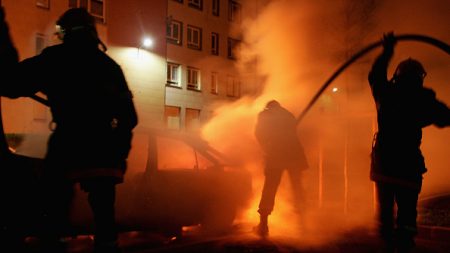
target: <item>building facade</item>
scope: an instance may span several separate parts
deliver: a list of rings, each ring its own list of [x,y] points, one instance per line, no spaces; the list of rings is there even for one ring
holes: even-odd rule
[[[237,69],[236,62],[239,46],[242,37],[241,24],[244,16],[256,14],[251,6],[237,0],[158,0],[154,1],[136,0],[5,0],[1,2],[5,10],[12,37],[22,59],[38,54],[44,47],[60,43],[54,35],[56,19],[70,7],[83,7],[96,17],[98,31],[101,39],[108,47],[107,53],[121,65],[134,96],[140,122],[137,131],[158,127],[185,130],[195,130],[210,118],[215,106],[235,100],[242,96],[257,84],[250,83],[257,78],[249,78],[250,74],[244,75]],[[39,133],[48,132],[48,125],[51,121],[50,111],[44,106],[28,98],[12,100],[4,98],[2,104],[5,132],[16,133]],[[153,45],[146,47],[142,41],[145,37],[151,39]]]

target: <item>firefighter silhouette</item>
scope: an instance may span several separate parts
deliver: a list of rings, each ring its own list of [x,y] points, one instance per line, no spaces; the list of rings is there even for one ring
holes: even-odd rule
[[[61,44],[45,48],[41,54],[18,62],[17,52],[10,39],[4,19],[1,20],[0,49],[0,61],[3,80],[0,89],[0,95],[12,98],[28,96],[41,92],[47,96],[53,119],[54,127],[48,143],[45,165],[41,180],[43,203],[46,221],[44,230],[40,236],[50,252],[64,251],[64,246],[59,239],[64,233],[67,225],[74,183],[79,182],[82,189],[88,193],[88,200],[93,213],[95,225],[95,252],[118,252],[117,237],[117,230],[115,226],[115,184],[122,182],[126,167],[126,160],[131,147],[132,129],[137,125],[137,117],[130,91],[120,66],[104,52],[106,48],[98,37],[94,18],[84,8],[74,8],[66,11],[57,21],[58,37],[62,40]]]
[[[422,136],[422,128],[433,124],[439,127],[450,126],[450,109],[443,103],[436,99],[436,95],[434,91],[423,86],[423,82],[426,75],[425,69],[419,61],[410,58],[403,61],[399,64],[391,80],[387,80],[387,69],[394,52],[396,41],[392,33],[384,35],[383,42],[383,51],[374,63],[369,75],[369,81],[372,93],[377,108],[378,131],[375,137],[372,152],[371,178],[376,184],[379,208],[378,213],[379,233],[388,251],[409,252],[414,246],[414,238],[417,233],[416,219],[417,215],[416,207],[422,184],[422,176],[426,171],[424,160],[420,147]],[[397,204],[397,211],[394,215],[394,204]]]
[[[267,103],[263,111],[259,113],[255,129],[255,135],[264,153],[265,162],[264,173],[265,179],[259,206],[260,221],[259,225],[255,228],[255,232],[262,236],[268,235],[268,217],[272,212],[274,208],[276,194],[281,180],[282,175],[285,170],[288,172],[296,203],[294,205],[298,211],[302,201],[302,195],[301,172],[308,167],[303,148],[297,135],[296,119],[289,111],[282,107],[278,101],[272,100]]]

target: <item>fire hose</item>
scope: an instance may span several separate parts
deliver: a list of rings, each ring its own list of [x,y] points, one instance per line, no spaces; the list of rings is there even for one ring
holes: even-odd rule
[[[361,50],[355,54],[348,60],[337,69],[329,79],[325,82],[307,105],[306,107],[297,118],[297,125],[301,122],[304,117],[315,103],[321,95],[334,80],[348,67],[358,59],[367,54],[367,53],[380,46],[382,46],[383,41],[379,41],[371,44]],[[423,42],[434,46],[442,50],[448,54],[450,54],[450,46],[443,42],[434,38],[428,36],[412,34],[406,34],[402,35],[395,35],[396,41],[414,41]]]

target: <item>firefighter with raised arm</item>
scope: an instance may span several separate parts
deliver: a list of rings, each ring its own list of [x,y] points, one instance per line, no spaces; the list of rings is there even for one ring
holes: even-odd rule
[[[401,62],[397,67],[392,80],[387,80],[387,69],[394,52],[396,40],[393,34],[389,33],[383,37],[383,51],[374,62],[368,78],[377,111],[378,131],[375,137],[372,151],[371,178],[376,184],[379,208],[378,213],[379,233],[388,252],[410,252],[414,246],[414,238],[417,233],[416,219],[417,215],[417,203],[422,184],[422,176],[426,171],[425,161],[420,148],[422,137],[422,128],[433,124],[439,127],[450,126],[450,109],[443,103],[437,99],[434,91],[422,85],[427,73],[419,61],[409,58]],[[394,214],[394,205],[398,206],[396,214]]]

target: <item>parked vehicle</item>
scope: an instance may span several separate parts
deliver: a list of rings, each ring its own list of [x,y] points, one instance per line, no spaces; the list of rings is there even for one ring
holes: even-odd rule
[[[237,214],[241,211],[246,209],[252,194],[251,178],[249,173],[232,166],[222,154],[210,146],[198,136],[163,130],[152,130],[144,134],[139,134],[134,138],[139,138],[144,145],[145,151],[134,148],[134,152],[138,152],[137,159],[144,159],[140,168],[139,163],[130,163],[125,179],[123,184],[118,185],[116,206],[117,212],[117,220],[122,231],[147,230],[157,230],[172,234],[179,234],[183,226],[198,225],[208,232],[220,232],[230,228]],[[14,217],[0,217],[8,219],[9,224],[17,224],[19,230],[24,230],[27,234],[32,235],[40,225],[41,218],[39,210],[40,202],[38,179],[39,173],[42,169],[42,159],[12,153],[6,156],[0,156],[1,168],[8,173],[5,182],[2,187],[2,199],[6,201],[13,210],[17,209],[21,210],[14,213]],[[68,232],[72,235],[77,234],[91,233],[93,228],[93,221],[86,194],[77,188],[71,217],[73,228]],[[26,142],[27,137],[25,133],[22,140]],[[20,146],[15,148],[20,151]]]
[[[426,196],[420,198],[418,204],[418,222],[420,225],[431,226],[446,227],[450,229],[450,192],[445,192]]]

